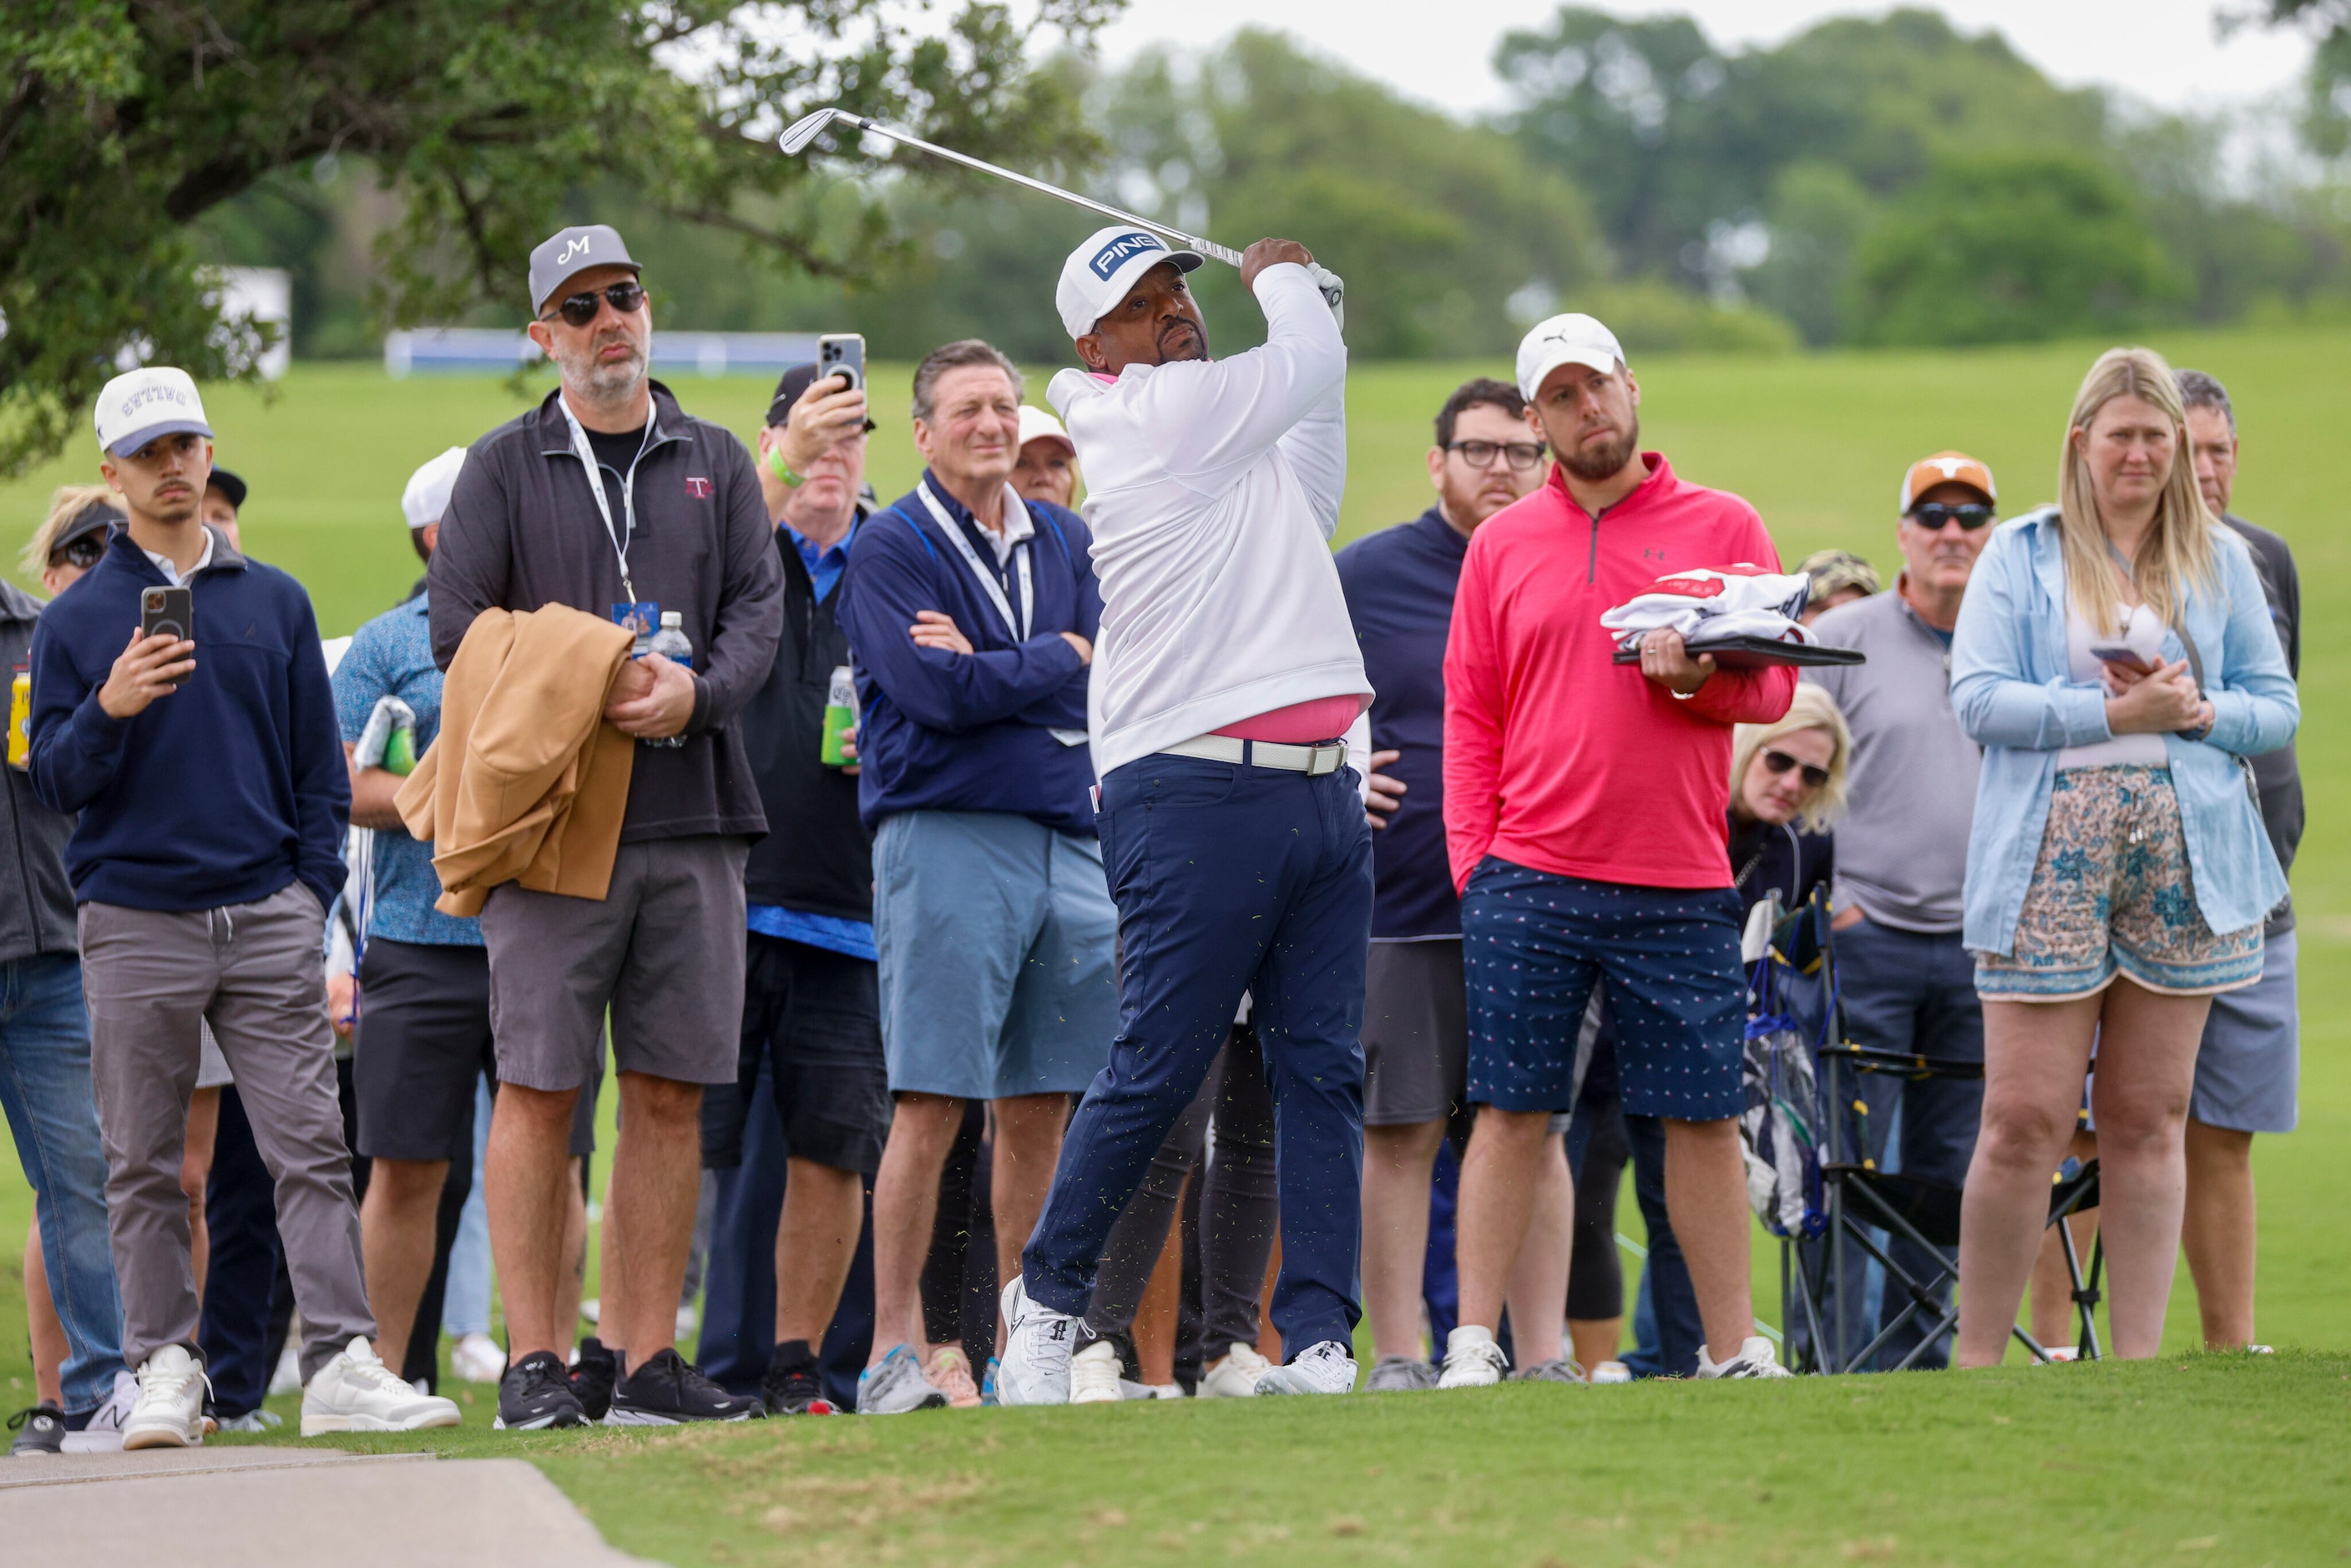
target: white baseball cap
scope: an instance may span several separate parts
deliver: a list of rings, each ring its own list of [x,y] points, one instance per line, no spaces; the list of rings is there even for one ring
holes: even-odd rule
[[[466,447],[453,446],[422,465],[407,482],[402,499],[402,508],[411,531],[441,522],[446,513],[455,484],[467,455]]]
[[[1057,287],[1056,308],[1071,339],[1091,334],[1098,321],[1123,298],[1134,281],[1155,266],[1170,262],[1186,274],[1202,266],[1204,258],[1192,250],[1172,250],[1162,238],[1134,226],[1121,225],[1101,228],[1072,251],[1063,264]]]
[[[148,366],[119,375],[108,382],[96,401],[94,418],[99,443],[108,456],[128,456],[161,435],[185,433],[213,437],[195,383],[184,371],[164,366]]]
[[[1022,448],[1034,440],[1044,439],[1058,442],[1074,455],[1074,444],[1061,421],[1049,412],[1024,403],[1019,410],[1019,444]]]
[[[1516,359],[1517,382],[1522,396],[1532,402],[1543,382],[1553,371],[1565,364],[1581,364],[1604,373],[1613,373],[1625,359],[1615,336],[1598,319],[1583,313],[1564,313],[1550,318],[1532,328],[1520,341]]]

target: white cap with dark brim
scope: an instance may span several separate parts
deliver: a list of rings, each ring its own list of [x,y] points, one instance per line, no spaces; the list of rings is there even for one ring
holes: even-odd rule
[[[1625,358],[1615,336],[1599,320],[1583,313],[1562,313],[1537,324],[1523,338],[1517,352],[1516,373],[1520,394],[1531,402],[1548,376],[1563,364],[1580,364],[1605,374],[1614,372]]]
[[[1188,273],[1202,266],[1204,259],[1196,251],[1171,249],[1162,238],[1128,224],[1099,229],[1067,256],[1057,285],[1056,306],[1066,330],[1073,340],[1092,333],[1100,319],[1124,298],[1134,282],[1155,266],[1171,263],[1181,272]]]
[[[193,381],[185,371],[172,367],[148,366],[113,377],[99,393],[93,411],[98,442],[108,456],[124,458],[161,436],[180,433],[214,436]]]
[[[402,498],[402,508],[408,526],[412,531],[440,523],[444,517],[458,476],[469,449],[454,445],[421,465],[409,479]]]

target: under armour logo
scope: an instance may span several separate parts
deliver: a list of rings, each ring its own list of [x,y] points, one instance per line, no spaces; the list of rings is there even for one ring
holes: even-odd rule
[[[707,477],[689,476],[684,481],[686,490],[690,497],[698,499],[705,499],[710,497],[713,492],[712,483]]]
[[[581,235],[569,242],[557,258],[556,265],[560,266],[567,264],[577,257],[584,256],[590,254],[592,236]]]
[[[1646,548],[1641,551],[1643,559],[1656,559],[1661,562],[1666,559],[1666,552],[1660,548]]]

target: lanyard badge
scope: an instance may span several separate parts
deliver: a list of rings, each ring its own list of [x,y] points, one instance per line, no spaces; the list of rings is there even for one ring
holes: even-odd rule
[[[1029,541],[1023,540],[1013,548],[1008,570],[1018,584],[1021,602],[1019,618],[1016,620],[1001,581],[983,565],[967,537],[925,479],[918,486],[919,495],[949,541],[976,579],[1015,642],[1026,641],[1034,615],[1034,583],[1029,569]],[[1006,507],[1025,506],[1017,494],[1007,486]]]

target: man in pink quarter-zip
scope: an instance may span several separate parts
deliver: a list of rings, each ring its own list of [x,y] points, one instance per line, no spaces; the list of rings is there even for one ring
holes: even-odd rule
[[[1595,986],[1604,990],[1626,1113],[1666,1119],[1667,1209],[1688,1265],[1707,1336],[1700,1376],[1785,1375],[1752,1321],[1744,1172],[1737,1133],[1744,1009],[1739,916],[1724,839],[1733,726],[1781,717],[1795,690],[1792,668],[1726,669],[1689,653],[1677,632],[1649,632],[1637,667],[1617,664],[1602,614],[1674,570],[1748,564],[1776,572],[1778,554],[1756,511],[1740,498],[1679,480],[1661,454],[1639,450],[1638,388],[1614,335],[1593,317],[1569,313],[1537,325],[1520,344],[1516,369],[1531,422],[1558,459],[1546,485],[1481,526],[1467,549],[1446,656],[1445,809],[1451,873],[1460,890],[1469,1021],[1468,1097],[1479,1112],[1461,1180],[1457,1250],[1461,1301],[1439,1386],[1495,1383],[1507,1364],[1494,1337],[1551,1114],[1572,1106],[1578,1030]]]
[[[1290,1360],[1259,1377],[1256,1393],[1346,1393],[1353,1387],[1364,1064],[1359,1034],[1373,898],[1370,839],[1348,737],[1361,744],[1370,691],[1330,549],[1344,482],[1344,347],[1335,315],[1338,281],[1295,242],[1262,239],[1243,254],[1242,277],[1268,317],[1263,347],[1212,361],[1204,320],[1185,280],[1202,257],[1120,225],[1095,233],[1064,262],[1056,303],[1085,370],[1063,371],[1050,386],[1090,484],[1085,513],[1103,603],[1088,704],[1104,864],[1121,920],[1121,1032],[1068,1130],[1051,1192],[1003,1301],[1010,1330],[997,1387],[1005,1403],[1061,1403],[1103,1242],[1228,1034],[1244,992],[1251,997],[1276,1108],[1284,1257],[1270,1311]]]

